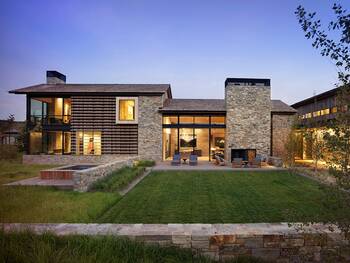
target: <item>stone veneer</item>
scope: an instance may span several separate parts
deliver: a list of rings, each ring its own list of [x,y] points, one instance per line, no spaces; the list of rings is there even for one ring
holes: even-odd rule
[[[270,144],[271,136],[270,132],[271,128],[271,91],[270,86],[265,86],[235,85],[232,83],[228,83],[225,88],[226,116],[226,134],[225,151],[227,160],[231,160],[231,149],[256,149],[258,154],[270,155]]]
[[[140,96],[138,102],[139,100],[138,117],[138,155],[143,159],[151,159],[157,161],[162,161],[162,116],[158,109],[162,107],[164,97],[158,96]]]
[[[170,246],[192,249],[194,255],[199,254],[205,255],[217,260],[223,260],[235,258],[239,256],[252,256],[279,263],[300,262],[350,262],[350,253],[349,242],[335,226],[333,232],[329,231],[329,226],[318,224],[308,227],[302,232],[298,231],[293,227],[289,227],[287,223],[261,223],[259,224],[4,224],[0,226],[6,233],[23,230],[32,230],[39,234],[50,231],[58,235],[69,235],[73,234],[88,235],[114,235],[151,244]]]
[[[288,138],[289,133],[290,133],[295,116],[290,114],[272,114],[272,156],[278,157],[282,157],[285,150],[285,144]]]

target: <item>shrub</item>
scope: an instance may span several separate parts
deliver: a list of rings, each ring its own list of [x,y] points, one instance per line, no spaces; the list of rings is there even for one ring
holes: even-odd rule
[[[133,167],[124,167],[113,172],[107,176],[102,178],[98,180],[92,184],[89,190],[93,191],[114,192],[119,191],[126,186],[137,177],[141,175],[145,170],[145,167],[141,166],[135,166]]]
[[[136,166],[141,167],[153,167],[155,165],[155,161],[153,160],[141,160],[137,162],[136,161]]]

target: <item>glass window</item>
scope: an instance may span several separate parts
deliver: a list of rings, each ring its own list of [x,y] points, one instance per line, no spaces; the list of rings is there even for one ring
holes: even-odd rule
[[[31,116],[42,116],[42,102],[38,99],[32,98],[30,102],[30,112]]]
[[[42,151],[42,133],[40,132],[30,132],[29,135],[29,154],[40,154]]]
[[[330,112],[329,108],[321,110],[321,115],[328,115]]]
[[[225,124],[225,116],[211,116],[211,124]]]
[[[211,158],[215,159],[215,155],[217,155],[223,158],[224,158],[225,142],[225,129],[223,128],[214,128],[212,129],[211,130],[210,138],[211,152]]]
[[[194,123],[197,124],[209,124],[209,116],[195,116],[194,119]]]
[[[64,154],[70,154],[71,152],[71,132],[64,132],[64,146],[63,144],[64,150]]]
[[[178,124],[178,117],[176,116],[163,116],[163,124]]]
[[[124,121],[131,121],[135,120],[135,101],[133,100],[121,100],[123,99],[119,100],[119,120]]]
[[[178,129],[176,128],[163,128],[163,160],[170,159],[174,156],[174,154],[178,152]]]
[[[95,131],[91,132],[78,132],[78,138],[76,148],[77,146],[76,152],[79,156],[79,154],[88,155],[101,155],[101,132],[98,132]]]
[[[63,109],[63,121],[64,123],[68,123],[70,122],[71,108],[71,99],[69,98],[64,98]]]
[[[337,111],[337,107],[332,107],[331,110],[332,113],[336,113]]]
[[[193,118],[195,117],[191,116],[180,116],[179,119],[180,123],[183,124],[192,124],[193,122]]]
[[[208,160],[209,156],[209,129],[207,128],[196,128],[195,131],[196,145],[194,150],[194,154],[195,154],[201,159]]]
[[[52,131],[44,133],[45,135],[46,140],[44,140],[44,149],[46,149],[46,153],[49,154],[62,154],[63,138],[62,131]]]

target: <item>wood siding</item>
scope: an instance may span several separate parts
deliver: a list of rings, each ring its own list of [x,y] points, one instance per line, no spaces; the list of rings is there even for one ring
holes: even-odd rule
[[[136,124],[131,125],[125,124],[116,124],[116,96],[72,96],[72,117],[71,121],[72,141],[72,153],[76,154],[76,144],[78,132],[99,131],[101,132],[101,137],[102,143],[101,148],[102,154],[138,154],[138,125]]]

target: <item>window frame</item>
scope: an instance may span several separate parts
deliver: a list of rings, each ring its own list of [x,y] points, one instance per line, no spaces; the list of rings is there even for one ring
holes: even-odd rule
[[[116,124],[137,124],[138,122],[138,97],[116,97]],[[119,119],[120,111],[120,101],[123,100],[133,100],[135,105],[135,109],[134,111],[135,117],[134,115],[134,120],[121,120]]]

